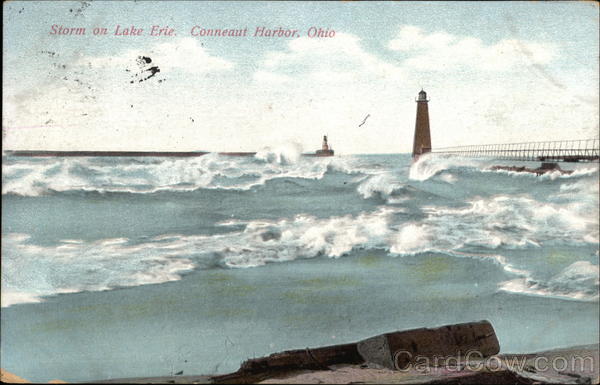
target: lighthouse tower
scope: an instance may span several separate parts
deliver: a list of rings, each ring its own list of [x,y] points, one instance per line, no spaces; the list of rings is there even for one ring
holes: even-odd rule
[[[322,147],[322,151],[329,151],[328,141],[327,138],[326,134],[323,138]]]
[[[429,121],[428,108],[428,101],[426,91],[421,90],[418,95],[418,99],[416,99],[417,109],[412,157],[415,161],[420,155],[431,151],[431,142]]]

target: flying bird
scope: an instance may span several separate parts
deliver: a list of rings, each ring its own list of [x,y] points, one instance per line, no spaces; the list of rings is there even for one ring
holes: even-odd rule
[[[367,115],[362,122],[358,127],[360,127],[365,124],[365,123],[368,118],[369,116],[370,118],[370,114],[367,114]]]

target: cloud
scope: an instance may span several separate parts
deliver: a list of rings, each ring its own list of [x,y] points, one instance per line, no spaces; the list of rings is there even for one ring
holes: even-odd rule
[[[253,129],[256,134],[265,137],[299,141],[305,149],[318,147],[320,136],[328,133],[335,147],[344,153],[393,151],[380,145],[381,136],[367,134],[371,129],[392,134],[386,136],[396,142],[399,133],[397,126],[397,107],[395,99],[399,91],[406,88],[405,71],[397,65],[368,50],[360,38],[352,34],[337,32],[334,38],[323,38],[319,39],[303,37],[288,41],[281,50],[266,52],[258,62],[250,87],[253,103],[268,107],[263,114],[253,119]],[[368,125],[358,126],[367,114],[371,115]],[[410,95],[407,100],[412,100]]]
[[[175,41],[157,44],[145,49],[132,49],[109,56],[83,56],[64,70],[53,73],[52,80],[34,89],[18,89],[12,86],[3,97],[3,104],[7,111],[3,116],[3,137],[11,148],[51,148],[55,149],[104,148],[163,148],[167,146],[182,146],[181,139],[200,129],[205,129],[212,121],[200,119],[216,111],[222,113],[216,101],[222,99],[217,95],[212,97],[208,90],[233,71],[234,63],[222,58],[211,55],[195,39],[186,38]],[[156,76],[140,82],[148,74],[138,67],[139,56],[150,57],[160,71]],[[200,93],[203,98],[203,103],[197,103]],[[142,73],[135,78],[134,72]],[[185,143],[187,147],[194,143]]]
[[[254,73],[253,77],[256,82],[261,83],[271,83],[275,84],[277,83],[281,84],[283,83],[290,82],[294,79],[290,76],[279,74],[268,71],[263,70],[259,70]]]
[[[162,71],[170,71],[178,69],[191,74],[196,74],[219,71],[226,71],[230,70],[234,67],[234,63],[222,58],[210,55],[205,48],[200,45],[196,39],[190,38],[183,38],[177,41],[157,44],[148,50],[132,49],[118,55],[93,57],[88,56],[82,57],[79,61],[79,65],[88,65],[94,67],[121,67],[125,68],[129,66],[135,65],[137,58],[141,56],[150,57],[154,63],[160,67]]]
[[[376,79],[399,80],[403,79],[403,72],[401,68],[382,59],[368,52],[362,47],[360,39],[354,35],[346,33],[338,33],[333,39],[319,39],[303,37],[289,41],[286,50],[268,52],[262,61],[261,67],[254,75],[255,81],[274,82],[296,79],[317,81],[323,83],[330,83],[371,81]]]
[[[559,139],[589,136],[597,127],[597,103],[580,103],[581,95],[597,100],[597,92],[591,87],[574,87],[573,73],[554,66],[553,61],[556,55],[556,44],[504,39],[489,45],[471,36],[456,36],[446,32],[427,33],[416,27],[404,26],[388,47],[405,54],[405,59],[398,65],[363,48],[360,38],[350,34],[339,34],[341,39],[297,39],[290,41],[284,49],[267,53],[254,74],[255,83],[272,96],[276,110],[285,111],[285,119],[281,120],[275,114],[262,116],[262,124],[268,127],[284,125],[297,134],[316,136],[325,126],[338,148],[351,152],[407,151],[414,126],[414,97],[420,85],[424,86],[433,98],[430,108],[435,146],[448,145],[542,140],[540,136]],[[372,115],[368,125],[359,129],[357,125],[366,114]],[[578,74],[575,79],[586,79],[586,75]]]
[[[582,139],[594,136],[598,131],[598,90],[591,83],[574,87],[567,80],[568,88],[560,89],[547,82],[537,80],[529,73],[517,75],[507,76],[474,77],[462,82],[451,79],[435,79],[426,90],[431,98],[429,108],[433,143],[434,147],[452,146],[456,145],[573,139]],[[577,98],[580,94],[595,100],[595,104],[583,103]]]
[[[544,65],[550,63],[557,55],[557,48],[555,44],[534,42],[515,39],[503,39],[493,44],[485,44],[481,39],[454,35],[444,32],[427,33],[415,26],[402,26],[395,38],[388,43],[388,48],[393,51],[403,52],[411,56],[402,62],[404,66],[425,70],[440,71],[452,70],[460,67],[486,71],[504,71],[525,65]]]
[[[340,32],[332,39],[312,39],[305,37],[287,41],[281,49],[263,52],[237,64],[213,55],[192,38],[154,45],[147,50],[133,49],[110,56],[86,56],[54,77],[54,83],[26,93],[5,92],[4,101],[7,112],[3,117],[3,126],[38,127],[19,130],[6,130],[7,148],[108,149],[254,151],[279,142],[293,141],[310,150],[319,146],[321,135],[327,133],[338,153],[410,152],[414,127],[416,94],[422,85],[431,97],[430,112],[434,146],[587,137],[598,130],[598,106],[597,73],[592,67],[567,68],[553,61],[555,44],[505,40],[488,45],[473,37],[457,36],[445,32],[425,33],[420,28],[404,26],[390,44],[396,51],[373,52],[358,36]],[[125,69],[136,65],[137,56],[150,56],[162,72],[147,81],[130,83],[131,76]],[[551,82],[540,74],[539,65],[556,81]],[[251,76],[239,76],[245,70],[253,71]],[[362,126],[358,126],[368,114],[370,119]],[[392,61],[402,54],[403,61]],[[238,66],[242,71],[231,71]]]

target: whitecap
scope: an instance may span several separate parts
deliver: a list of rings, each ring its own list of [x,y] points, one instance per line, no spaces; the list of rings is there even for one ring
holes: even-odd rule
[[[510,293],[567,299],[589,301],[598,301],[599,297],[599,267],[587,261],[577,261],[567,267],[546,282],[542,281],[536,280],[529,276],[502,282],[500,285],[499,290]]]

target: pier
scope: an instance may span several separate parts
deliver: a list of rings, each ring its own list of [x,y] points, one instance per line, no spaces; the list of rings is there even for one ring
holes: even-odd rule
[[[98,156],[123,157],[193,157],[202,156],[210,153],[198,151],[194,152],[167,152],[145,151],[56,151],[34,150],[16,150],[14,151],[4,151],[4,154],[8,156],[27,157],[94,157]]]
[[[600,158],[600,146],[599,139],[583,139],[529,142],[494,144],[468,145],[440,148],[432,148],[431,140],[427,93],[422,90],[418,93],[416,120],[412,155],[414,160],[418,159],[420,155],[427,153],[474,158],[485,158],[501,160],[528,161],[539,161],[547,164],[559,162],[597,162]],[[551,169],[547,166],[544,170]]]
[[[555,162],[587,162],[598,161],[600,158],[600,150],[599,139],[587,139],[583,140],[544,141],[536,142],[531,142],[496,144],[472,145],[431,149],[434,154],[453,155],[462,157],[481,158],[491,158],[501,160],[528,161]]]
[[[198,151],[64,151],[42,150],[5,150],[2,155],[20,157],[198,157],[216,152]],[[323,138],[322,148],[314,153],[302,153],[301,156],[306,157],[326,157],[333,156],[334,152],[328,143],[327,134]],[[217,152],[215,153],[222,156],[241,157],[254,157],[258,152],[237,152]]]

